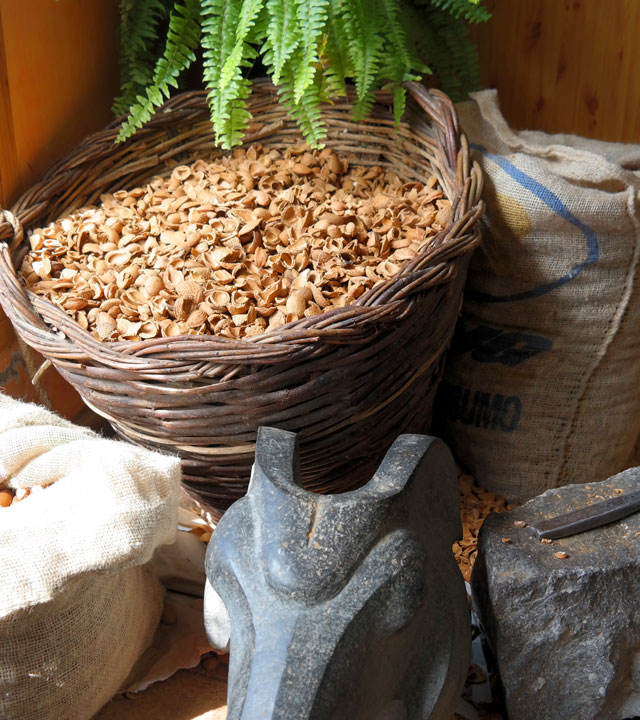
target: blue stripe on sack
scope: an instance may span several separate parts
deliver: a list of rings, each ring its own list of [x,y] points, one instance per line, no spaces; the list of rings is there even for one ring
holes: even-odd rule
[[[542,296],[571,281],[580,275],[586,267],[597,262],[599,258],[599,243],[598,238],[594,230],[586,225],[568,210],[565,204],[550,190],[519,169],[504,157],[489,152],[483,147],[477,144],[471,144],[471,148],[479,151],[487,158],[493,161],[507,174],[522,186],[541,200],[554,212],[583,233],[585,237],[587,250],[587,258],[582,262],[572,267],[567,274],[552,282],[541,285],[524,292],[506,296],[495,296],[490,294],[467,291],[466,295],[470,299],[483,302],[508,302],[525,300]]]

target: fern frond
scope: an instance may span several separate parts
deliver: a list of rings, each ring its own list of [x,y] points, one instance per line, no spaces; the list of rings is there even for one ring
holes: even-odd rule
[[[429,0],[432,6],[450,14],[457,19],[463,18],[469,22],[484,22],[490,19],[491,15],[489,11],[481,4],[481,0]]]
[[[156,63],[151,85],[147,88],[145,96],[139,95],[136,102],[130,109],[130,115],[121,127],[116,142],[121,142],[131,136],[135,130],[148,122],[154,112],[170,95],[170,87],[177,87],[177,77],[195,61],[195,50],[199,44],[200,36],[199,15],[199,0],[184,0],[184,4],[176,3],[170,17],[168,34],[164,54]]]
[[[354,74],[353,68],[350,62],[348,37],[346,33],[341,0],[330,0],[328,7],[328,19],[326,40],[322,55],[324,62],[324,73],[328,94],[342,96],[346,94],[346,78]]]
[[[411,80],[420,80],[420,76],[412,71],[417,70],[428,73],[429,69],[409,47],[404,29],[400,20],[400,9],[398,0],[380,0],[381,8],[385,22],[383,26],[384,44],[379,72],[379,81],[390,80],[393,93],[394,122],[397,128],[406,107],[406,92],[402,86],[404,82]]]
[[[227,86],[229,86],[234,78],[237,78],[239,69],[247,58],[252,55],[252,50],[247,42],[249,34],[254,25],[262,7],[264,0],[243,0],[238,17],[238,22],[235,32],[235,42],[229,55],[225,60],[221,70],[219,88],[223,92]],[[255,51],[252,56],[255,57]]]
[[[313,148],[319,148],[323,147],[322,141],[327,135],[326,127],[323,121],[320,106],[321,98],[317,78],[308,86],[299,100],[295,99],[294,89],[296,74],[296,63],[300,61],[298,55],[300,51],[297,51],[285,65],[282,74],[283,83],[278,89],[280,100],[298,124],[308,144]],[[319,68],[316,73],[320,72]]]
[[[202,0],[202,46],[204,50],[204,77],[205,85],[211,92],[215,92],[219,88],[222,69],[234,48],[236,37],[236,28],[238,23],[241,6],[241,0]]]
[[[314,79],[318,60],[318,46],[326,28],[328,7],[329,0],[297,0],[297,10],[298,26],[301,37],[300,46],[299,63],[295,69],[294,96],[295,101],[299,102],[305,92]]]
[[[405,111],[406,107],[406,91],[404,87],[398,85],[394,87],[393,105],[394,115],[394,121],[397,128]]]
[[[384,62],[380,69],[380,78],[379,82],[388,81],[384,86],[384,88],[392,91],[393,97],[394,123],[397,128],[406,108],[406,92],[403,86],[404,83],[410,80],[420,80],[420,76],[413,73],[406,67],[394,56],[390,56],[385,58]]]
[[[195,50],[199,47],[200,37],[200,10],[198,0],[184,0],[183,4],[176,2],[170,17],[167,41],[164,54],[159,60],[154,69],[153,82],[167,99],[170,94],[169,87],[178,88],[177,77],[195,61]]]
[[[228,107],[228,112],[217,132],[217,134],[220,139],[219,144],[225,149],[229,149],[242,143],[242,140],[248,124],[252,117],[247,105],[246,99],[248,98],[251,92],[251,84],[249,80],[242,78],[235,94],[234,98],[230,100]]]
[[[121,92],[114,102],[113,110],[116,115],[124,114],[135,101],[137,96],[142,93],[152,80],[154,63],[152,50],[158,39],[157,29],[160,21],[168,15],[169,10],[166,0],[120,0],[120,24],[119,28]]]
[[[369,113],[374,102],[373,88],[375,88],[382,47],[382,38],[377,31],[379,25],[378,21],[377,2],[371,7],[369,2],[365,10],[364,0],[348,0],[344,6],[344,14],[349,40],[349,55],[353,66],[357,100],[354,106],[353,118],[358,121]]]
[[[399,9],[398,0],[380,0],[381,7],[386,24],[385,33],[389,35],[393,42],[395,49],[394,56],[398,58],[408,69],[411,65],[411,59],[406,40],[404,30],[399,19]]]
[[[272,72],[274,84],[279,85],[283,66],[297,47],[301,39],[297,22],[297,0],[267,0],[266,6],[270,19],[267,29],[267,40],[265,52],[271,51],[272,57],[269,63],[273,68]]]
[[[481,0],[119,0],[121,16],[122,93],[113,106],[118,113],[129,107],[130,115],[120,129],[119,142],[143,126],[176,86],[181,73],[193,63],[200,43],[203,51],[204,80],[216,141],[226,149],[239,143],[250,118],[247,99],[252,89],[245,72],[259,55],[278,87],[281,99],[311,144],[318,147],[326,133],[319,104],[344,94],[347,79],[355,81],[356,95],[353,116],[357,121],[369,113],[374,101],[374,91],[383,85],[393,91],[395,119],[398,123],[407,102],[403,82],[429,71],[423,60],[434,66],[443,89],[455,99],[477,83],[477,56],[464,22],[482,22],[490,17]],[[168,32],[162,54],[157,46],[159,29],[168,20]]]
[[[262,3],[255,3],[245,0],[202,0],[204,65],[204,79],[216,142],[226,149],[238,144],[251,117],[247,107],[246,99],[250,93],[250,84],[242,75],[242,67],[256,56],[256,51],[247,41],[255,24]],[[231,67],[231,59],[239,56],[231,74],[225,73],[225,68]]]
[[[415,7],[413,13],[407,12],[406,17],[408,26],[418,30],[415,39],[418,54],[435,70],[442,90],[449,95],[454,102],[463,100],[469,91],[479,88],[479,78],[477,49],[471,40],[464,20],[443,12],[435,7],[426,6],[419,10]]]

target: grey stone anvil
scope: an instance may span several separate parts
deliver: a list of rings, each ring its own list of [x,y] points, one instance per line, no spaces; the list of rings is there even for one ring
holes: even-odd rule
[[[249,493],[230,508],[214,532],[206,557],[205,625],[214,647],[230,646],[228,720],[434,720],[451,719],[469,667],[470,617],[464,584],[450,547],[461,534],[456,473],[450,453],[442,441],[419,435],[403,435],[395,441],[372,479],[359,490],[335,495],[317,495],[304,490],[299,482],[296,436],[283,430],[260,428]]]
[[[478,555],[471,579],[478,612],[497,659],[509,717],[520,720],[620,720],[640,716],[640,512],[604,526],[547,543],[541,542],[530,528],[545,520],[638,490],[640,486],[640,468],[633,468],[599,483],[566,486],[546,492],[511,512],[488,516],[479,534]]]

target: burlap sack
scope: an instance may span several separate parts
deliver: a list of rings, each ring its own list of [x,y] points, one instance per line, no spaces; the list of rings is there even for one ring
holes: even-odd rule
[[[472,260],[461,318],[449,356],[437,410],[440,429],[457,457],[484,486],[519,502],[562,484],[602,480],[626,467],[640,430],[640,250],[639,189],[640,147],[534,132],[512,132],[500,113],[495,90],[473,94],[473,101],[458,106],[461,122],[485,173],[487,209],[483,245]]]
[[[80,720],[90,717],[118,691],[134,664],[151,641],[162,610],[163,589],[149,563],[155,548],[175,540],[179,494],[179,460],[99,437],[87,429],[78,428],[47,411],[0,395],[0,485],[28,487],[45,483],[55,484],[9,507],[0,509],[0,719],[5,720]]]

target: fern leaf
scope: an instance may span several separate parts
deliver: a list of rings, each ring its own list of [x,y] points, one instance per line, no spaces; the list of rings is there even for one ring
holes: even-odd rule
[[[248,124],[252,117],[247,105],[246,99],[250,95],[251,89],[251,82],[243,78],[235,96],[229,103],[228,116],[223,121],[218,133],[221,139],[221,144],[224,149],[229,149],[242,143],[242,140]]]
[[[381,0],[381,4],[383,11],[386,24],[385,32],[389,34],[395,48],[394,56],[398,58],[407,68],[411,68],[411,60],[404,31],[398,17],[399,11],[398,0]]]
[[[296,0],[267,0],[266,6],[270,19],[267,30],[267,51],[271,50],[272,56],[270,63],[273,69],[272,73],[274,84],[279,84],[283,66],[297,47],[300,41],[300,35],[297,24],[297,5]]]
[[[248,38],[252,26],[260,9],[255,7],[253,17],[248,23],[247,7],[243,18],[243,0],[202,0],[203,21],[204,79],[216,142],[226,149],[238,144],[251,116],[247,108],[246,99],[250,92],[250,83],[242,77],[242,66],[257,53],[244,39],[240,42],[241,56],[233,72],[224,85],[223,71],[238,46],[238,35]],[[244,22],[244,28],[239,32],[240,25]]]
[[[349,41],[346,33],[341,0],[330,0],[328,8],[328,16],[327,35],[323,53],[325,80],[329,94],[342,96],[346,94],[345,82],[347,77],[352,76],[354,72],[349,56]]]
[[[462,18],[457,18],[435,7],[427,6],[419,10],[415,7],[407,6],[405,16],[409,32],[415,32],[414,40],[418,53],[433,69],[438,78],[442,90],[448,94],[454,102],[464,99],[469,91],[478,88],[479,82],[477,50],[470,38],[465,22]]]
[[[349,39],[349,54],[353,67],[357,99],[354,108],[353,116],[355,120],[359,120],[366,116],[370,111],[374,101],[373,90],[376,85],[378,69],[381,57],[382,39],[376,30],[379,26],[379,18],[375,2],[373,9],[369,6],[365,9],[363,0],[349,0],[345,4],[344,16]]]
[[[232,51],[235,43],[236,33],[240,10],[240,0],[202,0],[202,46],[204,50],[204,75],[205,85],[209,88],[217,88],[220,83],[222,68]]]
[[[406,91],[404,87],[398,85],[394,87],[393,103],[394,119],[396,128],[399,124],[406,109]]]
[[[299,102],[303,95],[314,79],[318,60],[318,47],[326,27],[327,22],[328,0],[297,0],[297,8],[298,26],[301,37],[300,46],[299,62],[295,70],[294,93],[294,102]]]
[[[207,98],[217,143],[224,146],[230,143],[227,133],[234,88],[228,86],[225,92],[221,87],[222,68],[234,49],[241,6],[241,0],[202,0],[203,23],[202,24],[203,38],[204,80],[207,91]]]
[[[163,56],[156,63],[151,85],[147,88],[146,95],[138,95],[137,102],[130,108],[130,116],[121,127],[116,142],[121,142],[131,136],[135,130],[147,122],[155,111],[170,94],[170,87],[177,87],[177,78],[195,59],[195,50],[199,44],[200,37],[199,14],[199,0],[184,0],[184,4],[176,3],[170,16],[168,36]]]
[[[406,93],[402,85],[405,81],[421,79],[412,71],[418,69],[424,72],[429,72],[429,68],[420,61],[415,53],[410,50],[405,32],[400,19],[400,10],[398,0],[380,0],[385,21],[382,32],[385,37],[378,74],[378,82],[389,80],[393,91],[394,122],[397,128],[406,107]]]
[[[236,77],[244,59],[250,55],[250,51],[246,41],[249,34],[258,16],[263,5],[264,0],[243,0],[238,17],[238,23],[236,27],[235,38],[235,42],[229,56],[226,58],[221,71],[219,88],[222,92],[232,81]]]
[[[165,52],[156,65],[153,78],[154,85],[159,88],[165,97],[169,97],[169,86],[177,88],[177,78],[195,59],[195,50],[199,47],[200,35],[200,13],[198,0],[186,0],[182,6],[177,2],[171,15],[166,48]]]
[[[120,23],[119,32],[121,79],[121,93],[114,101],[113,110],[116,115],[124,114],[135,101],[136,97],[151,83],[153,75],[153,48],[158,39],[157,30],[159,22],[169,14],[167,4],[161,0],[120,0]]]
[[[247,42],[253,45],[257,48],[265,41],[270,20],[270,16],[266,4],[266,0],[262,0],[261,8],[249,33],[247,36]]]
[[[457,19],[463,18],[469,22],[484,22],[490,19],[491,15],[487,9],[481,4],[481,0],[430,0],[432,6],[448,13]]]
[[[294,87],[296,75],[296,63],[299,62],[298,50],[284,66],[282,74],[283,85],[278,88],[280,100],[297,123],[307,142],[313,148],[319,148],[323,146],[322,141],[327,135],[326,127],[323,121],[320,106],[320,91],[315,77],[313,82],[308,86],[299,100],[295,99]],[[318,69],[316,73],[322,72]]]

